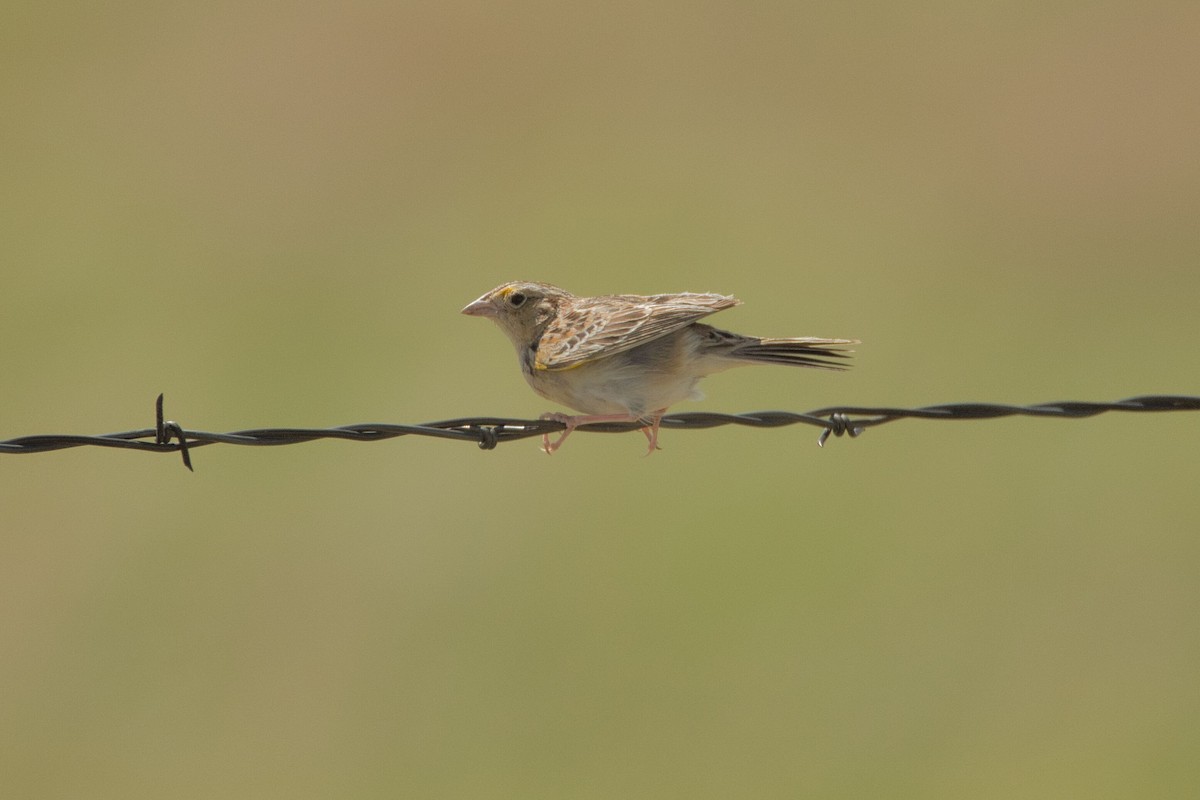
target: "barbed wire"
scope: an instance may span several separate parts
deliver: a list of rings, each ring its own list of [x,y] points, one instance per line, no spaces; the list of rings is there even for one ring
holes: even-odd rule
[[[102,435],[31,435],[0,441],[0,454],[39,453],[83,446],[95,446],[164,453],[180,452],[185,466],[192,470],[191,449],[214,444],[265,446],[294,444],[324,439],[375,441],[413,435],[473,442],[488,451],[502,443],[535,437],[564,430],[564,423],[554,420],[530,420],[495,417],[463,418],[417,424],[358,424],[329,428],[262,428],[223,433],[191,430],[164,418],[162,394],[155,402],[155,427]],[[855,437],[870,428],[901,419],[977,420],[1016,416],[1084,418],[1111,411],[1150,412],[1200,410],[1200,396],[1150,395],[1113,402],[1067,401],[1024,406],[983,403],[961,403],[912,408],[842,406],[823,408],[803,413],[768,411],[739,414],[688,412],[665,415],[660,426],[668,430],[703,429],[727,425],[769,428],[805,424],[823,428],[817,443],[823,446],[830,435]],[[576,430],[609,433],[629,432],[645,427],[639,422],[605,422],[578,426]]]

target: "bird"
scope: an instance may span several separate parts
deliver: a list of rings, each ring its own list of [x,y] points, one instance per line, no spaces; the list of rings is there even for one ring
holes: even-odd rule
[[[804,337],[792,338],[762,338],[723,331],[698,320],[742,303],[731,295],[684,292],[675,294],[579,296],[547,283],[512,280],[489,291],[460,310],[465,315],[492,319],[515,346],[523,376],[537,395],[581,413],[574,415],[548,411],[539,419],[560,422],[565,428],[553,443],[548,433],[542,435],[542,449],[549,455],[557,451],[577,426],[600,422],[640,422],[649,446],[647,456],[657,451],[660,421],[669,407],[681,401],[703,399],[696,386],[701,378],[733,367],[754,364],[773,364],[843,370],[856,339]]]

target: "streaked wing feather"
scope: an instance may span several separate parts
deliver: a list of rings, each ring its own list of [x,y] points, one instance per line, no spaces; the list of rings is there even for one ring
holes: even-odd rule
[[[542,369],[559,370],[574,367],[591,360],[620,353],[667,335],[711,314],[741,303],[732,297],[714,294],[683,293],[651,296],[622,295],[580,298],[569,308],[565,308],[544,333],[537,350],[537,363]]]

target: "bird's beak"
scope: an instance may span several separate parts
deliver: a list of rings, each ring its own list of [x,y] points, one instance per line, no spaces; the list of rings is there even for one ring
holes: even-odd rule
[[[482,297],[464,307],[461,311],[462,314],[470,316],[492,317],[496,317],[496,309],[494,305]]]

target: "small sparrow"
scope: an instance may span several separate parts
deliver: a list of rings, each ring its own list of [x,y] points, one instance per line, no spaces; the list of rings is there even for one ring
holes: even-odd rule
[[[578,425],[596,422],[643,422],[650,453],[655,452],[661,418],[670,406],[684,399],[703,399],[696,387],[702,377],[740,365],[766,363],[840,370],[847,367],[837,360],[850,357],[840,346],[858,344],[858,340],[821,338],[761,338],[734,334],[701,323],[697,320],[742,302],[730,296],[700,293],[579,297],[549,284],[519,281],[502,284],[461,309],[463,314],[491,318],[514,343],[525,380],[540,396],[583,413],[575,416],[554,412],[543,414],[540,419],[562,422],[566,428],[554,443],[543,435],[543,450],[552,455]]]

